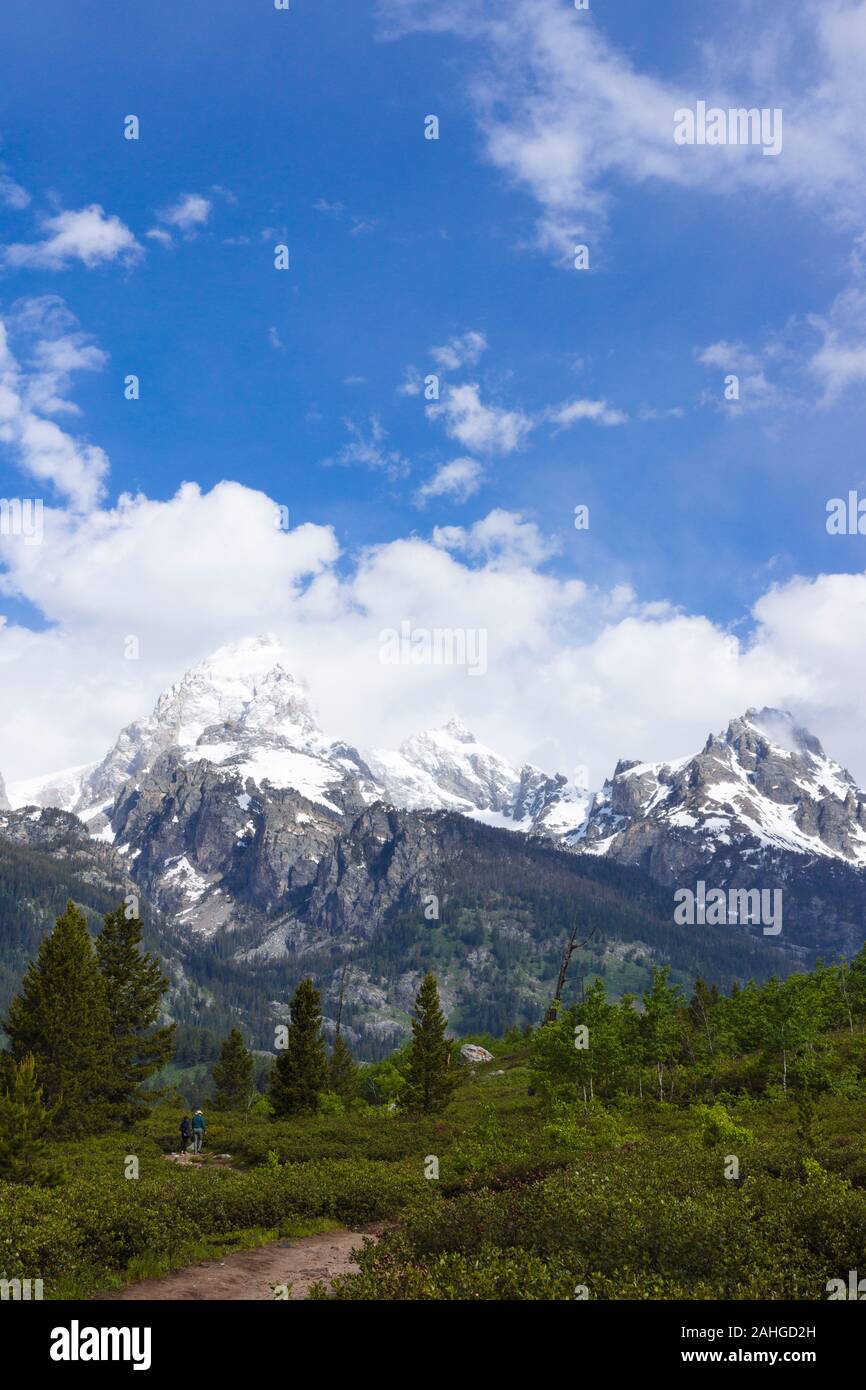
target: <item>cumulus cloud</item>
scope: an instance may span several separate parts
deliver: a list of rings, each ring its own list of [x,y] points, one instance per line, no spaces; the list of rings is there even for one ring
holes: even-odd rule
[[[415,500],[417,505],[422,506],[431,498],[445,496],[457,501],[465,501],[479,490],[484,474],[484,470],[479,462],[469,457],[461,457],[442,465],[431,478],[418,489]]]
[[[193,235],[208,222],[213,206],[212,201],[200,194],[184,194],[174,203],[160,210],[157,215],[160,221],[175,228],[185,236]]]
[[[513,452],[523,444],[533,427],[533,421],[521,411],[486,405],[481,401],[479,385],[471,383],[449,388],[443,400],[426,408],[428,418],[442,423],[448,435],[470,450],[494,454],[507,454]]]
[[[106,214],[101,205],[95,203],[76,211],[65,211],[40,219],[44,238],[38,242],[9,244],[2,249],[5,261],[10,267],[61,270],[76,260],[91,268],[105,262],[120,261],[128,264],[143,254],[143,250],[128,227],[115,215]]]
[[[511,568],[540,565],[556,552],[556,545],[542,535],[536,523],[524,520],[521,515],[501,509],[496,509],[470,527],[438,527],[434,529],[433,543],[450,551],[462,552],[474,559],[483,558]]]
[[[288,664],[309,681],[325,728],[362,746],[393,745],[413,731],[445,720],[456,709],[480,737],[516,761],[533,760],[553,771],[588,765],[593,786],[601,783],[619,757],[670,758],[689,753],[749,705],[790,707],[861,780],[866,780],[866,742],[859,702],[866,675],[866,574],[825,575],[773,587],[755,603],[749,636],[738,637],[704,617],[638,598],[627,585],[608,589],[556,573],[554,547],[531,519],[498,508],[475,523],[367,547],[349,562],[330,527],[309,524],[283,532],[272,499],[241,484],[224,482],[207,493],[188,483],[166,502],[131,496],[83,516],[48,508],[42,548],[0,536],[3,592],[32,604],[41,617],[40,630],[0,624],[0,766],[8,781],[101,757],[122,724],[147,712],[161,689],[220,644],[269,629],[280,635]],[[488,673],[473,680],[460,667],[381,665],[379,635],[406,620],[428,628],[461,628],[487,632]],[[124,660],[125,637],[139,637],[141,660]]]
[[[486,336],[481,331],[471,330],[458,337],[453,337],[444,345],[430,349],[431,355],[438,366],[445,370],[457,370],[465,365],[474,365],[488,346]]]
[[[628,419],[627,413],[611,407],[604,400],[576,399],[553,408],[548,413],[548,418],[562,429],[567,428],[578,422],[587,421],[606,427],[611,427],[627,423]]]
[[[79,511],[92,507],[102,495],[109,462],[102,449],[70,435],[51,418],[58,415],[79,415],[79,408],[66,397],[74,372],[99,370],[108,358],[77,326],[77,322],[58,296],[44,296],[17,302],[4,320],[0,319],[0,443],[8,449],[21,469],[40,484],[49,484]],[[27,361],[18,360],[18,343]]]

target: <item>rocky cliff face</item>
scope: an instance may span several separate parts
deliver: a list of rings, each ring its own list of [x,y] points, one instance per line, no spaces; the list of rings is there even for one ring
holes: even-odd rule
[[[584,970],[605,969],[614,987],[659,961],[672,964],[680,980],[696,969],[721,982],[809,964],[818,949],[828,958],[862,944],[866,877],[844,853],[857,842],[858,798],[809,735],[770,739],[750,713],[693,759],[674,765],[621,764],[593,811],[585,840],[566,853],[542,836],[511,833],[452,811],[402,810],[378,801],[367,805],[363,779],[350,759],[326,786],[309,784],[310,795],[249,775],[250,752],[230,721],[202,729],[192,747],[172,746],[121,788],[101,837],[93,837],[76,817],[53,809],[0,812],[0,854],[7,840],[67,865],[70,883],[95,885],[113,904],[132,891],[159,910],[159,948],[173,981],[169,1004],[176,1018],[226,1030],[241,1015],[264,1046],[272,1018],[284,1017],[287,989],[308,972],[321,984],[327,1017],[333,1022],[344,964],[347,968],[344,1027],[365,1056],[380,1056],[405,1034],[408,1010],[433,949],[446,1009],[465,1030],[497,1030],[540,1016],[558,968],[563,942],[577,915],[591,941]],[[785,888],[785,930],[769,943],[759,933],[727,926],[702,931],[674,925],[671,884],[688,883],[691,874],[714,884],[767,882]],[[813,826],[836,839],[821,854],[791,849],[789,836],[806,836],[811,847]],[[755,823],[770,826],[771,806],[788,838],[766,843],[755,835]],[[200,753],[220,746],[221,762]]]
[[[127,871],[158,909],[173,916],[185,932],[207,938],[220,928],[297,917],[301,907],[322,930],[361,930],[381,922],[420,888],[434,861],[443,822],[429,813],[454,814],[640,868],[659,884],[680,885],[711,874],[717,886],[776,886],[814,863],[862,873],[866,866],[866,798],[850,777],[790,715],[774,710],[749,710],[692,756],[670,763],[621,762],[595,797],[530,765],[517,768],[481,742],[457,719],[405,741],[398,752],[377,749],[366,755],[319,729],[305,686],[289,671],[273,638],[257,638],[222,649],[162,694],[150,716],[125,728],[100,764],[10,788],[11,805],[57,803],[76,810],[94,836],[115,845]],[[845,942],[856,932],[844,888],[845,906],[824,915]],[[802,890],[810,937],[819,932],[824,899],[807,911]]]
[[[49,856],[68,871],[68,877],[110,895],[115,906],[129,894],[138,894],[139,890],[123,860],[109,844],[92,837],[78,818],[55,808],[0,812],[0,840]]]
[[[608,855],[620,862],[639,865],[660,882],[686,882],[686,877],[712,861],[756,867],[787,855],[806,861],[832,859],[856,868],[866,867],[866,799],[847,771],[827,757],[819,742],[784,712],[764,708],[732,720],[724,734],[709,737],[701,753],[671,764],[621,762],[594,802],[586,825],[571,842],[591,853]]]
[[[321,859],[345,827],[345,816],[357,814],[363,806],[354,777],[329,786],[327,802],[306,797],[292,789],[274,787],[264,778],[260,786],[242,767],[216,766],[205,758],[188,758],[174,751],[163,754],[138,784],[129,783],[119,796],[110,818],[119,853],[153,902],[188,928],[209,934],[232,921],[247,906],[267,915],[282,908],[297,890],[308,887],[315,879]]]

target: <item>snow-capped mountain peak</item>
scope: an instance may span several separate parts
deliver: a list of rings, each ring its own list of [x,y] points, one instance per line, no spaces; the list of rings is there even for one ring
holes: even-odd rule
[[[229,723],[307,741],[320,736],[307,689],[283,664],[284,652],[277,639],[267,636],[242,641],[222,648],[185,674],[182,679],[161,695],[150,718],[130,727],[165,736],[174,746],[195,747],[207,729]]]
[[[671,763],[621,762],[598,795],[581,838],[586,849],[648,866],[658,877],[668,877],[698,849],[704,858],[732,847],[839,859],[866,866],[866,797],[846,770],[826,756],[820,742],[784,711],[764,708],[733,719],[723,733],[709,736],[700,754]]]

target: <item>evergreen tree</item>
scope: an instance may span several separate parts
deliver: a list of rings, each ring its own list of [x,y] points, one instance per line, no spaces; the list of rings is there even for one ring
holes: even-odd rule
[[[42,1091],[38,1083],[34,1056],[30,1054],[11,1064],[8,1084],[0,1095],[0,1181],[42,1186],[54,1185],[62,1179],[62,1170],[51,1158],[47,1138],[53,1117],[43,1102]]]
[[[137,915],[128,915],[128,909],[122,905],[104,917],[103,929],[95,942],[99,966],[104,981],[114,1043],[113,1067],[109,1098],[115,1117],[124,1124],[129,1124],[149,1113],[142,1094],[143,1083],[172,1058],[175,1026],[155,1027],[160,1015],[163,995],[170,985],[155,956],[141,953],[142,924]]]
[[[111,1115],[108,1096],[113,1084],[114,1041],[105,985],[82,911],[70,900],[51,934],[42,940],[36,957],[27,968],[19,995],[13,1000],[3,1027],[9,1036],[12,1059],[21,1062],[31,1053],[35,1060],[37,1082],[42,1089],[47,1106],[54,1111],[53,1129],[61,1135],[83,1135],[104,1129]]]
[[[220,1059],[213,1067],[212,1074],[216,1087],[214,1104],[217,1110],[247,1110],[253,1098],[253,1087],[252,1082],[254,1063],[252,1053],[246,1048],[242,1033],[234,1027],[223,1043]]]
[[[339,1032],[334,1041],[329,1067],[329,1090],[341,1097],[348,1104],[355,1098],[358,1088],[358,1069],[354,1062],[351,1051]]]
[[[441,1111],[448,1105],[458,1078],[450,1071],[451,1046],[445,1036],[447,1021],[442,1013],[436,979],[429,971],[422,983],[415,1002],[415,1016],[412,1022],[413,1037],[409,1052],[403,1101],[408,1109],[429,1113]]]
[[[278,1056],[272,1075],[270,1098],[276,1115],[281,1117],[295,1114],[316,1112],[320,1096],[328,1087],[328,1065],[324,1041],[321,1029],[322,1020],[320,994],[308,977],[298,985],[290,1007],[291,1015],[286,1048]]]
[[[655,1067],[659,1085],[659,1100],[664,1101],[664,1068],[672,1069],[677,1053],[680,1040],[679,1011],[682,1002],[679,987],[669,985],[670,966],[653,967],[651,988],[643,993],[644,1011],[641,1021],[641,1029],[644,1042],[646,1060]]]

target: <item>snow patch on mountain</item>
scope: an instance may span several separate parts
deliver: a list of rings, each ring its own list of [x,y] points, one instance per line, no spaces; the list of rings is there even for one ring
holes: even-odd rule
[[[151,715],[126,727],[101,762],[17,784],[11,791],[13,805],[53,805],[73,812],[89,823],[94,834],[104,833],[119,791],[144,780],[164,754],[175,753],[186,767],[203,760],[240,782],[292,790],[338,815],[357,800],[366,806],[381,799],[402,809],[439,809],[457,812],[509,828],[561,837],[585,821],[588,796],[534,767],[517,768],[481,742],[457,719],[407,740],[398,751],[376,750],[366,759],[346,742],[326,736],[318,725],[306,686],[288,669],[284,651],[276,638],[264,635],[224,647],[188,672],[160,696]],[[353,796],[339,795],[350,786]]]
[[[849,773],[826,755],[819,741],[784,711],[751,709],[730,723],[725,733],[709,737],[701,753],[672,763],[621,762],[595,799],[586,825],[572,841],[585,851],[640,862],[659,845],[659,837],[668,834],[699,841],[705,856],[722,846],[742,842],[799,855],[835,858],[866,867],[866,798]]]

